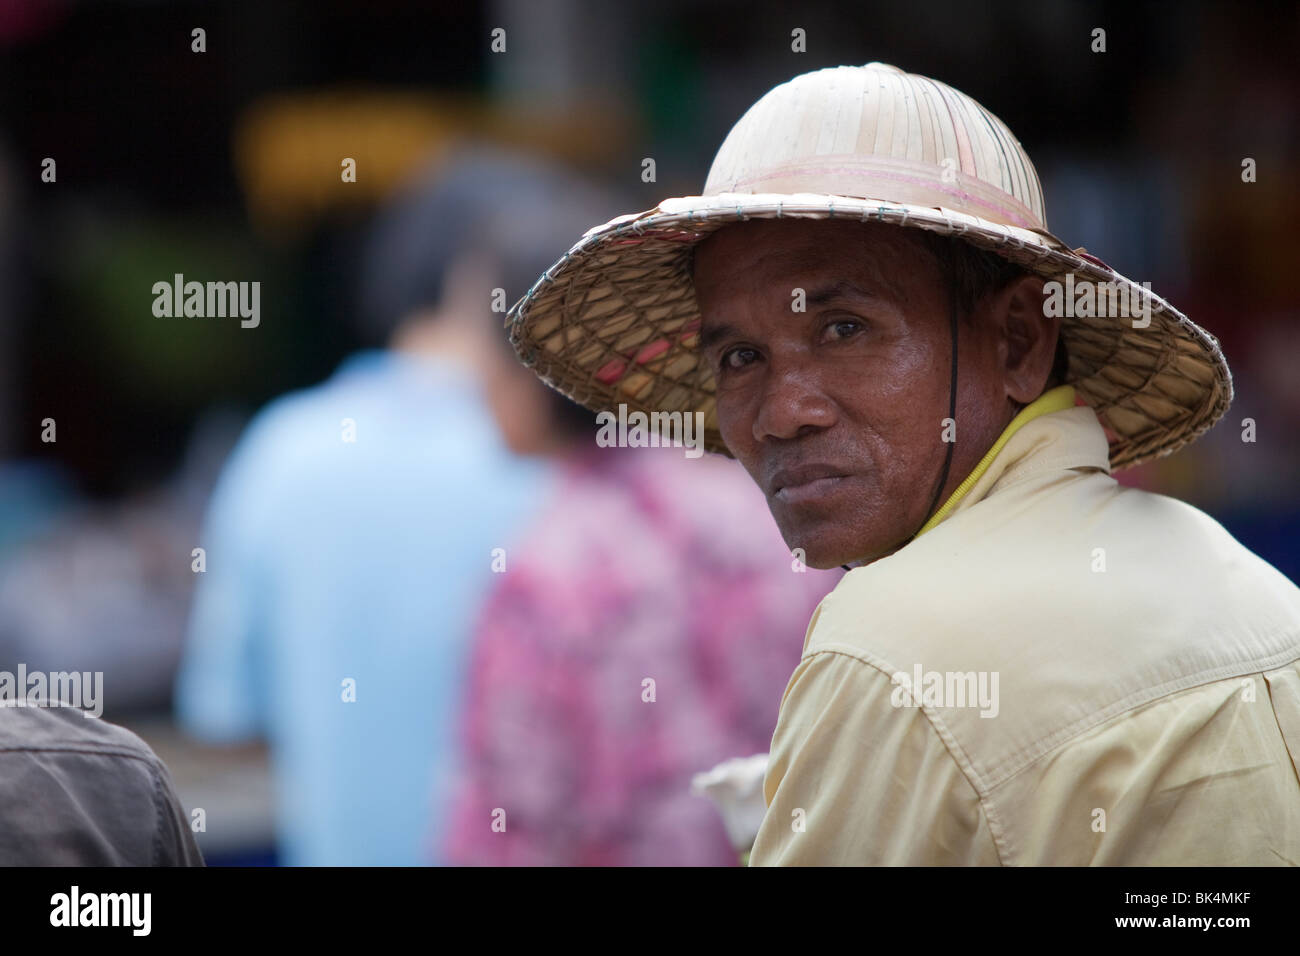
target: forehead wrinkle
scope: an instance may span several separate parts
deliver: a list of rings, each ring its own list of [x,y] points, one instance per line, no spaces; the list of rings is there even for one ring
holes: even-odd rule
[[[838,246],[827,255],[826,250],[816,250],[813,264],[814,274],[827,276],[828,280],[825,284],[827,292],[862,297],[891,299],[898,303],[905,303],[911,300],[904,277],[915,273],[920,263],[916,263],[908,254],[911,250],[905,245],[885,245],[865,242],[846,247]],[[808,301],[813,302],[813,290],[808,289]]]
[[[721,275],[713,283],[715,308],[707,312],[701,308],[700,348],[706,348],[725,336],[737,334],[737,329],[732,317],[732,309],[745,310],[748,301],[760,298],[767,292],[765,281],[772,274],[773,268],[767,263],[784,255],[785,250],[777,249],[759,253],[755,261],[746,258],[737,263],[730,255],[714,254],[721,257],[719,261]],[[710,322],[710,314],[717,317]]]
[[[907,279],[934,267],[920,242],[900,227],[879,227],[854,223],[783,223],[778,226],[770,222],[745,224],[727,236],[727,229],[711,237],[714,268],[723,273],[713,287],[720,292],[716,323],[702,322],[701,343],[714,342],[724,333],[736,331],[733,327],[709,334],[711,325],[728,325],[729,309],[770,298],[783,308],[796,287],[805,289],[805,302],[818,306],[829,300],[830,293],[857,289],[856,298],[874,298],[908,306],[925,287]],[[744,227],[754,225],[760,229],[747,232]]]
[[[857,284],[847,279],[838,279],[819,286],[814,286],[806,290],[806,304],[811,305],[821,305],[831,302],[844,299],[873,299],[878,297],[875,293],[869,290],[860,288]]]
[[[841,292],[853,288],[868,296],[887,298],[899,303],[911,301],[906,280],[930,264],[922,259],[927,252],[900,230],[887,241],[883,234],[848,230],[843,242],[827,243],[828,236],[809,233],[791,237],[789,243],[757,258],[754,263],[759,279],[781,287],[787,295],[796,287],[805,288],[808,301],[812,302],[813,287],[838,287]]]

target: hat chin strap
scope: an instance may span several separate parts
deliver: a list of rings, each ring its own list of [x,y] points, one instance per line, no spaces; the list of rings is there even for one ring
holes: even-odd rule
[[[958,332],[958,318],[955,289],[950,296],[951,303],[950,314],[951,346],[949,419],[955,422],[957,378]],[[930,504],[915,531],[900,548],[905,546],[915,539],[938,507],[950,470],[956,440],[947,443],[947,447],[943,467]],[[847,571],[854,569],[850,564],[840,566]]]

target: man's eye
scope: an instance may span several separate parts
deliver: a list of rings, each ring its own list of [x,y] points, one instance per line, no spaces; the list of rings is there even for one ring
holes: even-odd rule
[[[756,359],[757,355],[756,350],[746,347],[738,347],[726,351],[720,358],[720,365],[723,370],[742,368]]]
[[[829,323],[826,327],[826,336],[833,339],[842,339],[851,337],[864,329],[864,325],[861,321],[850,319],[840,319]]]

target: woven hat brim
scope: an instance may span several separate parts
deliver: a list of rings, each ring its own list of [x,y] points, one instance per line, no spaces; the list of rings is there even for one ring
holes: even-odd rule
[[[723,194],[667,200],[653,209],[617,218],[588,232],[513,306],[508,318],[511,341],[520,359],[553,387],[592,411],[615,410],[621,404],[642,413],[704,412],[704,447],[729,455],[718,428],[712,373],[697,349],[700,318],[688,267],[693,247],[722,227],[743,220],[779,218],[854,220],[885,223],[955,236],[1002,256],[1043,278],[1123,284],[1131,302],[1149,304],[1150,324],[1138,329],[1128,317],[1064,317],[1061,332],[1069,357],[1068,382],[1099,417],[1108,434],[1112,471],[1170,454],[1203,434],[1226,412],[1233,395],[1231,374],[1217,340],[1162,298],[1046,232],[1003,225],[952,210],[857,198],[808,194]]]

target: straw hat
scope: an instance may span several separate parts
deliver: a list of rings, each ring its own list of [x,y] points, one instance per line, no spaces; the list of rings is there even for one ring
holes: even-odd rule
[[[1113,470],[1170,453],[1202,434],[1224,414],[1232,398],[1231,374],[1216,340],[1161,298],[1080,249],[1075,251],[1047,231],[1042,193],[1034,166],[1007,127],[972,98],[942,83],[878,62],[863,66],[828,68],[799,76],[767,92],[735,125],[717,152],[702,195],[668,199],[649,211],[622,216],[590,230],[513,306],[509,333],[520,358],[552,386],[590,409],[704,412],[706,448],[727,453],[717,427],[713,374],[696,349],[700,319],[688,266],[694,246],[719,228],[740,220],[759,218],[843,219],[876,221],[952,235],[1000,255],[1047,279],[1119,283],[1140,316],[1149,304],[1150,324],[1139,328],[1130,317],[1064,317],[1061,333],[1069,355],[1068,381],[1096,412],[1107,431]]]

